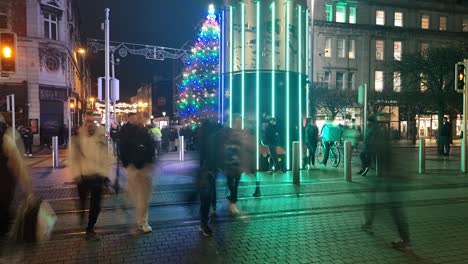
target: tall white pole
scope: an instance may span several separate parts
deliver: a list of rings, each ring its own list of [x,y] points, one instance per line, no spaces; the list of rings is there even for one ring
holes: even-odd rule
[[[465,88],[463,94],[463,116],[462,127],[463,137],[461,141],[461,171],[462,173],[466,173],[468,169],[467,150],[468,143],[467,126],[467,118],[468,110],[467,112],[468,93],[467,88],[468,90],[468,82],[465,83]],[[464,64],[467,68],[468,64],[468,60],[464,60]],[[465,69],[466,72],[466,68]]]
[[[12,99],[12,130],[13,128],[12,134],[12,138],[15,143],[16,141],[16,129],[15,106],[15,95],[13,94],[11,95]]]
[[[105,18],[106,16],[105,23],[105,91],[106,95],[105,100],[105,116],[106,120],[105,124],[106,134],[109,138],[110,132],[110,65],[109,61],[110,49],[109,37],[110,33],[109,26],[109,15],[110,9],[106,7],[105,12]]]
[[[367,135],[366,134],[367,128],[367,108],[368,106],[367,101],[368,91],[368,87],[367,83],[365,84],[364,85],[364,105],[363,112],[364,110],[363,117],[363,136]]]

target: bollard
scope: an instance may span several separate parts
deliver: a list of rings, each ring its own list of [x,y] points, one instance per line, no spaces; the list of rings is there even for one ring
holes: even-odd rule
[[[300,184],[300,143],[299,141],[295,141],[293,142],[292,151],[293,149],[292,158],[292,162],[293,184],[299,186]]]
[[[179,161],[183,162],[184,160],[184,150],[185,146],[184,141],[184,136],[180,136],[179,139],[179,147],[178,145],[179,151]]]
[[[58,168],[59,166],[59,161],[58,144],[58,136],[53,136],[52,139],[52,156],[53,168]]]
[[[425,160],[426,156],[425,143],[425,139],[420,139],[419,142],[419,164],[418,173],[421,174],[425,173]]]
[[[346,181],[352,181],[351,164],[351,154],[352,156],[351,149],[351,142],[349,141],[345,141],[344,144],[344,177]]]

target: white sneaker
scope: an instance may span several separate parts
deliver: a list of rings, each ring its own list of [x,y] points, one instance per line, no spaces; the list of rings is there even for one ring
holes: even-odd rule
[[[32,157],[32,154],[27,155],[30,157]]]
[[[145,224],[140,226],[139,225],[139,230],[140,230],[144,233],[148,233],[152,232],[152,230],[151,226],[147,225],[149,224]]]
[[[236,204],[234,203],[230,203],[230,206],[229,206],[231,214],[234,216],[240,215],[238,214],[240,213],[238,208]]]

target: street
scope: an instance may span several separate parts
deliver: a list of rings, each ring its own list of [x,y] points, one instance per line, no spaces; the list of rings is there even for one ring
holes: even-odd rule
[[[449,158],[441,158],[433,154],[434,149],[428,149],[427,174],[417,176],[417,148],[398,148],[400,177],[390,180],[390,189],[374,189],[370,179],[376,176],[372,173],[365,177],[353,175],[353,182],[343,181],[342,167],[302,171],[302,184],[298,187],[293,186],[290,174],[280,175],[260,174],[261,198],[252,197],[255,187],[255,176],[243,175],[239,191],[241,216],[234,218],[229,215],[225,197],[228,193],[224,177],[218,177],[218,216],[211,221],[215,233],[212,238],[203,238],[199,233],[198,203],[190,200],[193,193],[193,172],[198,161],[193,153],[186,153],[186,162],[179,162],[176,152],[164,155],[158,163],[154,173],[154,185],[149,218],[154,231],[147,235],[138,234],[135,229],[132,205],[125,199],[126,194],[107,194],[103,202],[103,208],[97,224],[97,232],[103,236],[101,242],[84,241],[83,230],[79,224],[74,186],[65,175],[66,168],[45,173],[46,168],[37,167],[42,163],[33,162],[34,185],[43,188],[36,188],[36,193],[48,200],[58,215],[58,219],[52,240],[38,245],[16,245],[3,241],[1,245],[4,249],[1,263],[466,263],[468,243],[464,238],[468,235],[468,229],[465,224],[468,217],[468,179],[458,172],[459,159],[455,155]],[[395,251],[388,243],[398,236],[388,210],[393,206],[401,206],[408,215],[413,247],[413,253]],[[373,236],[359,229],[364,221],[364,210],[370,196],[374,191],[377,195],[376,204],[377,212]],[[357,171],[359,162],[353,157],[353,172]],[[388,193],[398,193],[397,200],[390,199]],[[44,189],[43,179],[51,186],[62,186]]]

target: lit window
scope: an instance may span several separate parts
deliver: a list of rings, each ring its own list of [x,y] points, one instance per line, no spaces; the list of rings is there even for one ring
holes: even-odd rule
[[[356,24],[357,20],[357,11],[356,7],[350,7],[349,10],[349,23],[352,24]]]
[[[336,75],[336,89],[343,90],[343,83],[344,73],[340,72],[337,72]]]
[[[439,30],[442,31],[446,31],[447,29],[447,17],[443,16],[442,15],[439,19]]]
[[[463,18],[462,25],[462,31],[464,32],[468,32],[468,18]]]
[[[327,4],[325,7],[326,11],[325,9],[326,16],[326,21],[332,22],[333,20],[333,5]]]
[[[345,46],[345,41],[347,40],[343,39],[338,39],[337,46],[337,57],[342,58],[346,57],[345,56],[345,51],[346,47]]]
[[[332,53],[331,44],[331,38],[326,38],[325,41],[325,57],[331,57],[331,51]]]
[[[428,89],[427,84],[427,80],[421,72],[420,77],[420,90],[421,92],[425,92]]]
[[[336,6],[336,22],[343,23],[347,22],[346,21],[346,4],[340,3]]]
[[[403,27],[403,13],[401,12],[395,12],[394,15],[394,26],[397,27]]]
[[[385,12],[382,10],[377,10],[376,13],[376,25],[385,25]]]
[[[429,29],[430,23],[430,19],[429,15],[422,15],[421,18],[421,28],[424,29]]]
[[[429,48],[429,44],[427,43],[421,43],[420,46],[421,51],[421,55],[423,55],[424,56],[427,52]]]
[[[393,88],[394,92],[400,92],[401,90],[401,76],[400,72],[394,72],[393,81]]]
[[[402,42],[400,41],[394,41],[394,60],[398,60],[399,61],[401,60],[402,50]]]
[[[347,86],[348,84],[347,88],[351,90],[354,90],[354,73],[348,73],[348,82]]]
[[[383,83],[384,85],[383,78],[383,71],[375,71],[375,91],[382,92],[383,90]]]
[[[376,40],[375,44],[376,52],[376,60],[384,60],[384,41],[382,40]]]
[[[355,59],[355,40],[350,40],[349,43],[348,57],[351,59]]]
[[[45,12],[44,15],[44,37],[50,39],[54,40],[58,40],[58,16],[55,14]]]

